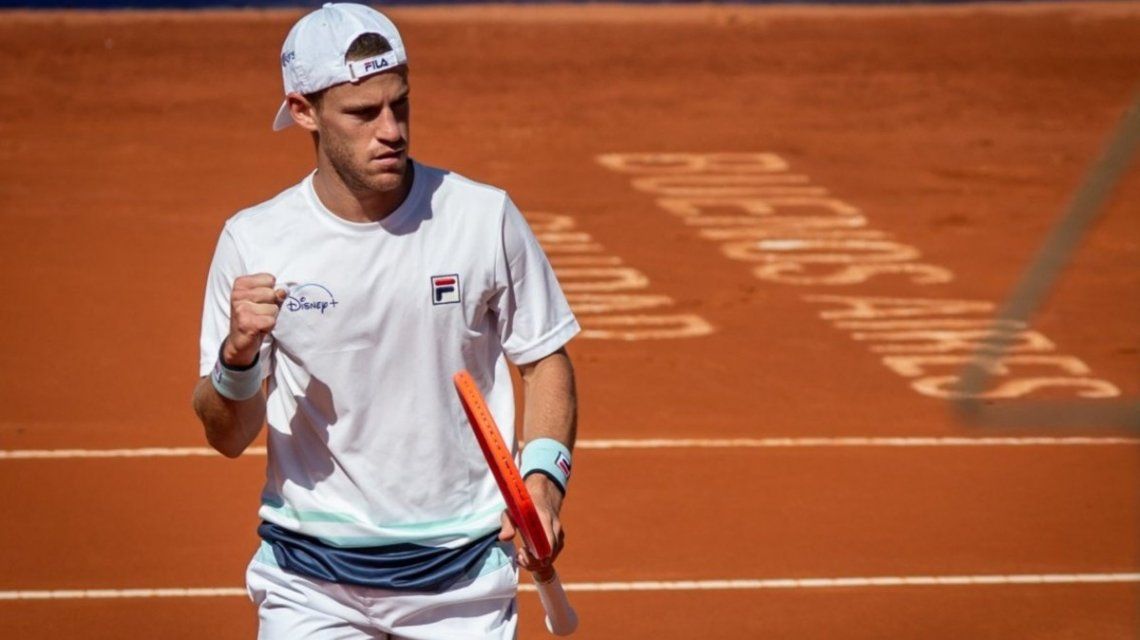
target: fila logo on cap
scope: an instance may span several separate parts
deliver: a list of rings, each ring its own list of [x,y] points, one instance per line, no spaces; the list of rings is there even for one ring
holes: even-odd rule
[[[432,289],[432,303],[435,305],[458,303],[461,301],[461,295],[459,277],[456,273],[449,275],[439,275],[431,277]]]

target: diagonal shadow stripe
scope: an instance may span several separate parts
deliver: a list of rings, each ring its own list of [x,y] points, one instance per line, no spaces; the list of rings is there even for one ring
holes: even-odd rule
[[[1101,156],[1090,169],[1063,214],[1007,299],[999,309],[994,327],[962,372],[959,389],[962,396],[953,401],[957,414],[968,423],[990,426],[1084,427],[1093,426],[1140,428],[1140,401],[1129,399],[1113,401],[1023,401],[1006,404],[986,404],[980,396],[991,381],[997,366],[1016,338],[1012,324],[1027,321],[1030,315],[1037,311],[1080,242],[1103,212],[1105,201],[1128,168],[1140,142],[1140,94],[1130,105]]]

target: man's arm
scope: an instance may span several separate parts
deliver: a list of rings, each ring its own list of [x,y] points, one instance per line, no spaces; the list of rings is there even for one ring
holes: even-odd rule
[[[520,366],[519,370],[523,381],[524,406],[523,425],[523,438],[527,443],[542,438],[552,438],[572,450],[576,438],[577,420],[577,401],[573,369],[569,357],[563,347],[555,352],[535,362]],[[553,550],[551,563],[563,546],[564,535],[559,517],[564,495],[555,482],[542,473],[532,473],[526,479],[526,484],[545,527]],[[543,569],[525,552],[520,555],[520,565],[529,570]],[[511,539],[514,534],[514,529],[505,517],[502,539]]]
[[[230,329],[219,353],[221,364],[234,371],[258,366],[257,361],[262,342],[275,326],[280,307],[286,296],[286,291],[276,288],[275,278],[268,273],[236,277],[230,296]],[[209,376],[205,376],[198,381],[193,394],[193,408],[203,424],[207,440],[211,446],[227,457],[238,457],[257,436],[266,421],[266,398],[264,386],[259,384],[253,396],[234,399],[222,395]]]
[[[227,457],[236,458],[253,442],[265,423],[266,407],[266,398],[264,389],[259,390],[252,398],[240,401],[231,400],[220,395],[207,375],[199,380],[193,392],[193,407],[203,425],[208,444]]]

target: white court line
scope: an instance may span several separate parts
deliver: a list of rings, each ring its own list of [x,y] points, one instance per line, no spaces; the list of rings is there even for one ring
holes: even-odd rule
[[[1112,437],[981,437],[975,438],[945,437],[817,437],[813,438],[782,438],[694,439],[631,439],[585,440],[577,442],[576,448],[589,449],[694,448],[812,448],[857,447],[949,447],[972,446],[1071,446],[1110,445],[1140,445],[1140,438]]]
[[[39,590],[0,591],[0,601],[23,600],[61,600],[84,599],[117,599],[223,597],[247,596],[245,588],[161,588],[159,589],[121,589],[61,590]]]
[[[141,458],[164,457],[221,457],[218,452],[208,447],[177,447],[171,448],[149,447],[147,448],[115,449],[72,449],[28,450],[0,450],[0,460],[53,459],[88,458]],[[252,446],[245,451],[245,455],[262,456],[266,455],[266,448],[261,446]]]
[[[607,582],[578,582],[564,583],[565,590],[576,592],[686,591],[715,590],[751,590],[889,587],[1036,585],[1134,583],[1140,582],[1140,573],[1091,573],[1085,574],[961,575],[937,576],[901,576],[777,579]],[[220,597],[246,597],[245,588],[164,588],[152,589],[34,590],[0,591],[0,601],[31,600],[115,599]],[[531,584],[520,584],[519,591],[534,592],[536,588]]]
[[[1140,583],[1140,573],[1118,573],[1114,574],[1046,574],[1000,575],[922,576],[898,576],[786,579],[675,581],[650,581],[595,583],[568,583],[563,586],[568,591],[597,592],[626,591],[750,590],[773,589],[850,588],[915,586],[1011,585],[1078,584]],[[522,585],[530,590],[534,590],[532,585]]]
[[[605,439],[579,440],[576,449],[600,449],[738,448],[761,449],[778,448],[887,448],[928,447],[1003,447],[1050,446],[1091,446],[1140,445],[1140,438],[1118,437],[979,437],[975,438],[953,437],[816,437],[810,438],[668,439]],[[151,447],[147,448],[89,449],[0,450],[0,460],[95,458],[211,457],[220,455],[207,447]],[[262,456],[266,454],[266,447],[256,446],[247,449],[244,455]]]

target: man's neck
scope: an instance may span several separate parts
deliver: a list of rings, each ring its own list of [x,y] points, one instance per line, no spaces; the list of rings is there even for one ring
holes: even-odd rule
[[[406,172],[399,188],[389,191],[360,190],[350,187],[332,167],[326,163],[318,163],[318,168],[313,178],[313,188],[322,204],[335,215],[351,222],[377,222],[384,219],[400,207],[409,194],[414,177],[413,164],[409,158]]]

